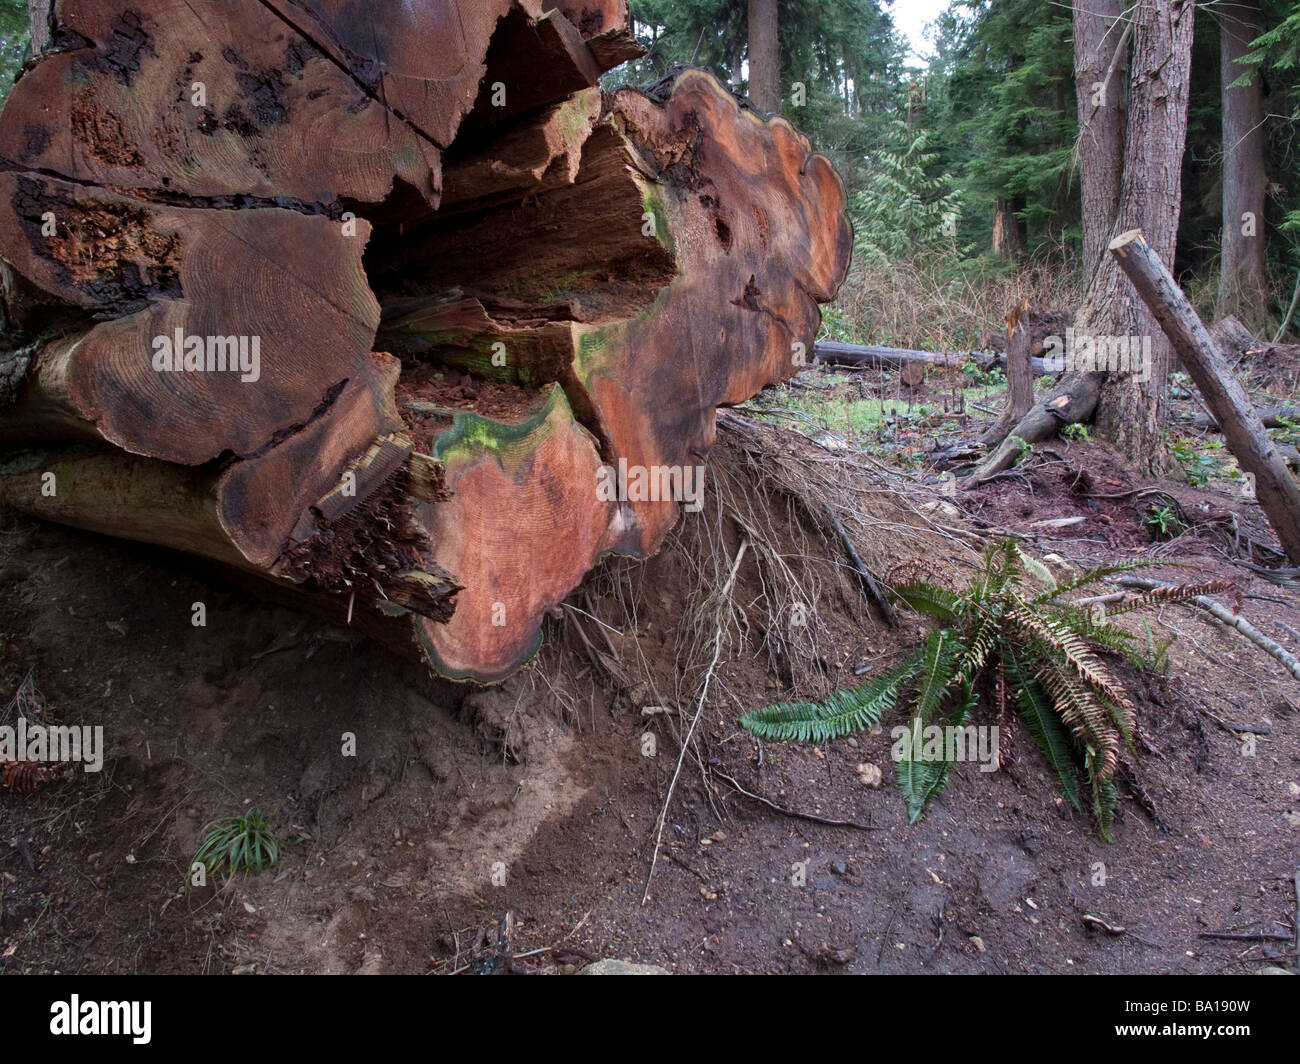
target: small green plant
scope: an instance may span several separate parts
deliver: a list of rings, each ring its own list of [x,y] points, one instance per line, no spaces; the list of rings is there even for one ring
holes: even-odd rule
[[[1270,433],[1273,439],[1277,442],[1294,446],[1300,446],[1300,423],[1283,416],[1277,418],[1278,428]]]
[[[1169,650],[1175,641],[1174,636],[1162,641],[1157,641],[1146,618],[1142,618],[1145,637],[1145,644],[1142,654],[1142,666],[1145,670],[1168,676],[1171,669],[1168,656]]]
[[[1190,483],[1195,486],[1205,486],[1211,478],[1220,475],[1220,459],[1223,448],[1222,441],[1209,439],[1197,440],[1188,437],[1176,436],[1171,443],[1171,452],[1179,462]]]
[[[918,820],[946,784],[950,765],[943,757],[913,758],[924,730],[940,719],[945,727],[962,727],[978,703],[980,684],[1011,702],[1053,770],[1071,807],[1081,809],[1080,766],[1090,789],[1092,812],[1098,831],[1109,841],[1116,803],[1114,777],[1123,746],[1131,746],[1136,723],[1134,708],[1119,680],[1099,658],[1098,652],[1122,653],[1139,667],[1143,661],[1133,634],[1109,623],[1110,618],[1152,605],[1179,602],[1221,587],[1217,584],[1179,586],[1143,593],[1109,611],[1063,602],[1060,596],[1093,585],[1105,577],[1160,562],[1138,559],[1092,569],[1058,583],[1047,567],[1023,551],[1017,541],[1009,540],[988,548],[980,568],[964,588],[956,588],[927,563],[914,562],[889,574],[895,595],[911,608],[939,622],[922,645],[893,667],[863,686],[836,693],[825,701],[776,704],[741,717],[741,725],[762,739],[823,744],[877,725],[883,716],[907,704],[913,739],[904,742],[896,773],[912,823]]]
[[[1072,442],[1086,442],[1091,440],[1091,433],[1087,426],[1081,423],[1072,423],[1065,426],[1061,431],[1061,436],[1066,440]]]
[[[1154,538],[1161,540],[1170,539],[1184,530],[1184,525],[1177,515],[1172,504],[1158,507],[1153,504],[1148,510],[1144,523],[1151,532]]]
[[[987,370],[981,369],[976,362],[963,362],[961,369],[970,384],[980,387],[998,387],[1006,384],[1006,374],[1000,366],[992,365]]]
[[[243,870],[258,872],[277,863],[284,847],[271,830],[272,815],[254,806],[241,815],[223,818],[209,822],[202,830],[200,844],[191,864],[202,863],[210,875],[223,870],[231,874]]]

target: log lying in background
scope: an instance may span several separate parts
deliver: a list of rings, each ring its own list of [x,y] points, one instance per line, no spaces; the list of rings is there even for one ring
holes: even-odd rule
[[[602,96],[596,79],[635,51],[623,0],[411,0],[378,19],[357,16],[353,0],[59,0],[49,51],[19,80],[0,118],[0,500],[52,520],[188,551],[335,603],[333,610],[419,649],[442,675],[488,682],[505,677],[536,651],[544,618],[606,553],[653,554],[691,498],[714,435],[715,411],[796,372],[846,271],[851,240],[839,177],[790,125],[745,111],[711,75],[686,70],[662,99],[627,90]]]
[[[1287,406],[1256,408],[1255,415],[1265,428],[1285,428],[1284,422],[1300,423],[1300,408]],[[1205,413],[1188,418],[1187,423],[1196,428],[1219,432],[1219,423],[1211,414]]]
[[[1204,399],[1211,414],[1222,427],[1226,443],[1243,471],[1253,477],[1255,494],[1293,564],[1300,564],[1300,488],[1255,412],[1253,404],[1223,358],[1219,348],[1160,259],[1146,243],[1140,230],[1133,230],[1116,237],[1108,247],[1138,293],[1159,322]]]
[[[1006,353],[991,354],[982,352],[929,352],[869,345],[858,345],[824,340],[814,346],[814,361],[829,366],[870,369],[900,369],[912,365],[932,366],[958,369],[970,363],[982,371],[1006,366]],[[1031,372],[1038,376],[1061,373],[1065,369],[1063,360],[1035,356],[1030,359]]]
[[[1278,359],[1288,360],[1300,358],[1300,345],[1279,343],[1280,336],[1272,342],[1258,339],[1234,316],[1230,315],[1212,324],[1208,331],[1219,347],[1224,358],[1233,363],[1249,356],[1260,360],[1260,367],[1266,367],[1272,361]]]

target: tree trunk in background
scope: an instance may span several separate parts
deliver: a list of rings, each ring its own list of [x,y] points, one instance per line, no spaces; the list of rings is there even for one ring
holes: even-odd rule
[[[1141,228],[1154,252],[1164,261],[1173,264],[1181,205],[1181,168],[1185,142],[1195,4],[1187,0],[1153,0],[1138,7],[1135,16],[1123,173],[1117,217],[1102,244],[1126,230]],[[1095,415],[1099,434],[1117,445],[1128,457],[1151,473],[1164,471],[1167,461],[1160,417],[1173,348],[1149,309],[1135,298],[1131,286],[1114,262],[1104,255],[1075,325],[1076,350],[1081,338],[1098,338],[1096,352],[1109,352],[1099,368],[1110,368]],[[1149,342],[1149,365],[1145,374],[1115,373],[1125,356],[1134,342],[1140,344],[1144,363]]]
[[[1237,314],[1254,330],[1265,324],[1268,302],[1265,262],[1264,216],[1266,187],[1265,155],[1266,139],[1263,123],[1262,80],[1256,70],[1248,86],[1228,87],[1252,68],[1239,62],[1263,30],[1259,0],[1244,2],[1223,3],[1220,9],[1223,162],[1222,166],[1223,210],[1220,286],[1216,317]]]
[[[1052,436],[1062,424],[1087,420],[1095,412],[1099,434],[1115,444],[1136,464],[1151,472],[1163,471],[1168,461],[1161,430],[1161,402],[1170,363],[1170,343],[1106,250],[1112,238],[1129,229],[1142,228],[1159,255],[1172,263],[1181,203],[1181,164],[1185,141],[1194,8],[1190,0],[1145,0],[1127,14],[1122,0],[1098,0],[1075,8],[1074,24],[1087,293],[1076,317],[1072,342],[1066,344],[1067,374],[969,478],[976,483],[1011,464],[1020,451],[1008,443],[1012,435],[1030,444]],[[1135,356],[1144,360],[1149,343],[1149,373],[1132,373]]]
[[[1123,172],[1123,147],[1127,108],[1129,53],[1125,24],[1120,20],[1124,7],[1123,0],[1099,0],[1074,8],[1074,58],[1079,128],[1078,146],[1082,202],[1084,268],[1090,273],[1102,262],[1117,213]]]
[[[748,0],[748,32],[749,98],[757,109],[766,113],[775,113],[780,110],[780,59],[778,29],[778,0]]]
[[[1015,213],[1023,205],[1016,201],[1000,198],[996,201],[992,240],[993,249],[1002,259],[1013,260],[1018,258],[1025,252],[1025,235],[1023,225]]]
[[[31,51],[33,56],[39,55],[49,46],[51,39],[51,14],[54,0],[29,0],[28,4],[29,20],[31,35]]]

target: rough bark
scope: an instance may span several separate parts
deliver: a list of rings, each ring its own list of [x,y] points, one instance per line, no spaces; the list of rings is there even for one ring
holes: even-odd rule
[[[1265,260],[1266,134],[1264,123],[1262,80],[1257,71],[1239,61],[1250,52],[1250,46],[1262,32],[1259,0],[1224,3],[1218,7],[1221,37],[1222,183],[1223,224],[1217,317],[1235,313],[1257,328],[1266,318],[1268,295]],[[1251,74],[1249,84],[1230,87],[1245,74]]]
[[[1148,310],[1133,301],[1117,267],[1104,252],[1110,240],[1121,231],[1141,226],[1155,248],[1172,262],[1181,203],[1181,164],[1185,140],[1194,6],[1189,0],[1151,0],[1126,13],[1121,2],[1075,6],[1075,55],[1080,121],[1079,147],[1084,213],[1084,254],[1090,283],[1074,324],[1075,351],[1065,352],[1071,372],[1057,389],[1056,398],[1098,395],[1094,411],[1099,435],[1116,444],[1134,464],[1152,473],[1162,472],[1168,462],[1162,431],[1164,394],[1170,363],[1171,347]],[[1085,349],[1130,339],[1141,349],[1149,341],[1151,357],[1140,373],[1127,365],[1094,366],[1080,356]],[[1011,434],[1027,441],[1051,426],[1037,408]],[[1005,444],[981,470],[1008,459]],[[1128,76],[1122,77],[1127,55]]]
[[[749,0],[747,9],[749,97],[754,106],[764,113],[773,114],[780,110],[780,62],[778,12],[779,0]]]
[[[1133,37],[1130,104],[1125,138],[1124,173],[1115,232],[1142,227],[1152,248],[1166,261],[1173,262],[1181,204],[1181,171],[1186,129],[1192,35],[1195,5],[1187,0],[1156,0],[1138,7]],[[1164,471],[1166,450],[1163,437],[1164,397],[1172,350],[1150,311],[1133,301],[1116,266],[1106,261],[1099,269],[1094,288],[1079,315],[1075,332],[1111,336],[1132,336],[1151,343],[1150,365],[1144,381],[1136,374],[1112,374],[1103,387],[1096,418],[1099,435],[1114,442],[1131,460],[1153,473]]]
[[[1128,109],[1129,28],[1123,17],[1125,6],[1123,0],[1097,0],[1073,8],[1074,56],[1079,130],[1077,146],[1080,170],[1083,228],[1083,261],[1090,274],[1103,261],[1107,242],[1118,214],[1124,163],[1124,134]]]

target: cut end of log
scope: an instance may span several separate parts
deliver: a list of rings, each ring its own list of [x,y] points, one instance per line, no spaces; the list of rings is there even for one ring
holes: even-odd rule
[[[382,619],[446,677],[500,681],[536,652],[544,619],[607,552],[647,557],[700,495],[718,407],[743,401],[809,361],[823,303],[834,297],[846,275],[852,242],[839,175],[787,121],[755,115],[704,71],[683,71],[661,101],[629,89],[602,94],[600,76],[638,51],[625,0],[412,0],[390,19],[359,19],[353,0],[66,1],[56,6],[55,44],[20,79],[0,119],[0,257],[38,298],[39,313],[8,313],[4,349],[25,352],[5,386],[0,437],[64,469],[56,506],[43,500],[29,460],[0,469],[0,499],[57,520],[188,550]]]
[[[1108,250],[1116,254],[1122,254],[1127,247],[1136,242],[1145,243],[1145,237],[1142,229],[1133,229],[1120,234],[1109,243]]]

